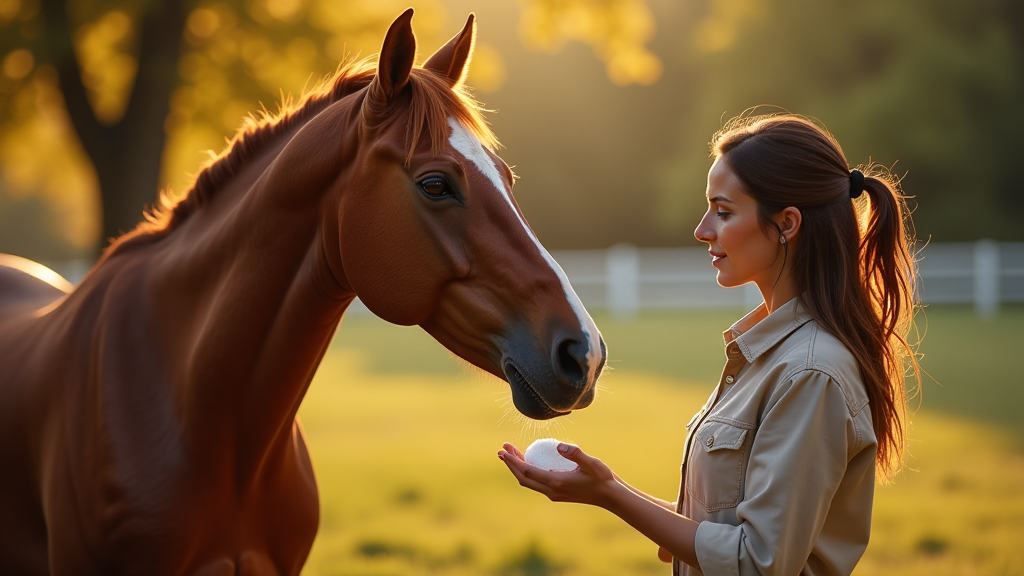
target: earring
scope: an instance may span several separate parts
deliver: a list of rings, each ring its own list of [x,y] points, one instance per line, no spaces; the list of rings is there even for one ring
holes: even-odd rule
[[[782,235],[781,234],[779,239],[781,244],[786,244],[786,240],[784,236]]]

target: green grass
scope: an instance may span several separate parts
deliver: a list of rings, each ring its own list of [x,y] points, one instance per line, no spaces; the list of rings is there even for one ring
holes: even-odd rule
[[[669,500],[675,497],[685,422],[706,398],[722,364],[720,332],[739,315],[739,311],[649,313],[630,323],[597,317],[609,345],[611,369],[604,378],[594,406],[546,425],[518,418],[511,406],[506,384],[465,369],[420,329],[394,327],[367,316],[346,318],[300,410],[320,485],[323,512],[320,531],[304,575],[462,574],[537,575],[665,574],[652,544],[610,514],[583,506],[555,504],[520,487],[494,455],[504,440],[524,445],[540,436],[554,436],[573,441],[604,460],[631,483]],[[877,489],[872,541],[857,574],[1024,574],[1024,553],[1016,541],[1024,531],[1024,426],[1015,411],[1024,406],[1024,380],[1018,357],[1024,340],[1024,308],[1015,307],[988,323],[975,318],[969,309],[938,308],[928,311],[928,334],[922,346],[924,368],[942,385],[926,382],[923,407],[914,415],[908,469],[893,485]]]
[[[927,309],[918,323],[925,333],[920,350],[922,354],[921,365],[925,372],[922,407],[1010,428],[1019,441],[1024,439],[1024,306],[1005,307],[999,317],[989,320],[978,319],[970,307],[947,307]]]

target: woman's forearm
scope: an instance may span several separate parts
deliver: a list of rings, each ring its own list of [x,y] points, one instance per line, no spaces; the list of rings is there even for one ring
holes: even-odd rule
[[[605,500],[601,506],[623,520],[684,563],[699,569],[695,548],[695,535],[699,523],[674,512],[670,503],[645,495],[620,481],[609,487]]]
[[[676,506],[676,502],[670,502],[656,497],[646,493],[634,487],[626,482],[616,475],[614,476],[615,480],[622,484],[627,489],[637,495],[670,511],[674,511]]]

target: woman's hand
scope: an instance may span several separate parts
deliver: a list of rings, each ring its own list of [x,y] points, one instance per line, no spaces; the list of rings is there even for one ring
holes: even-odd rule
[[[558,444],[558,453],[579,466],[574,471],[548,471],[529,464],[525,460],[522,453],[512,444],[506,443],[498,455],[517,479],[520,485],[545,495],[552,501],[583,503],[607,508],[612,492],[619,484],[615,475],[603,462],[586,454],[576,446],[563,443]]]
[[[695,537],[698,523],[675,512],[672,504],[640,492],[621,480],[601,461],[586,454],[576,446],[560,443],[557,450],[562,456],[576,463],[579,468],[568,472],[548,471],[526,463],[522,453],[513,445],[506,443],[498,455],[523,486],[545,495],[552,501],[581,503],[598,506],[611,512],[660,545],[658,556],[662,561],[671,562],[673,555],[689,565],[699,568],[695,550]]]

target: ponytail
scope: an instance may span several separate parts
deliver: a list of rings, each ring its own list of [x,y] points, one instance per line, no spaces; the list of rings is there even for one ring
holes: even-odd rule
[[[870,176],[865,179],[865,188],[870,204],[860,209],[862,224],[860,248],[861,277],[880,327],[880,361],[873,367],[886,381],[900,384],[890,388],[891,394],[880,394],[873,406],[872,416],[879,443],[878,458],[880,477],[887,480],[900,468],[906,447],[905,426],[907,415],[907,390],[903,384],[908,363],[918,384],[920,372],[913,349],[907,339],[912,326],[916,266],[911,244],[912,236],[909,230],[909,215],[904,196],[899,193],[897,181],[882,167],[872,165],[863,169]]]

